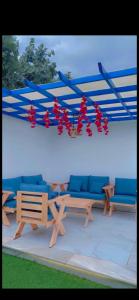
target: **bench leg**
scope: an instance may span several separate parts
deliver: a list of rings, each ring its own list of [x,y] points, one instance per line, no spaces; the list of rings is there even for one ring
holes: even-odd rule
[[[25,223],[21,222],[20,222],[17,228],[16,232],[14,236],[14,239],[16,239],[20,237],[22,232],[25,225]]]
[[[104,209],[103,214],[106,215],[109,208],[109,201],[107,199],[104,204]]]
[[[110,205],[109,214],[109,216],[112,216],[112,212],[114,207],[113,205]]]

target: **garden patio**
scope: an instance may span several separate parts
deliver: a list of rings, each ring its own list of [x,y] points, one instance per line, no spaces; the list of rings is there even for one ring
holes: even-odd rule
[[[93,220],[89,211],[88,226],[84,226],[84,216],[80,216],[81,206],[76,208],[76,213],[68,214],[66,210],[67,215],[57,227],[62,232],[62,225],[66,233],[58,238],[51,249],[49,244],[53,228],[46,228],[40,223],[34,223],[39,225],[36,230],[32,230],[28,221],[20,238],[13,239],[17,230],[16,215],[21,214],[18,206],[22,196],[25,202],[25,195],[21,195],[19,191],[27,191],[31,193],[49,193],[42,189],[36,189],[23,180],[21,188],[16,190],[19,194],[14,195],[13,200],[17,206],[12,207],[14,214],[7,210],[7,215],[9,222],[9,226],[3,225],[3,246],[4,250],[19,257],[23,257],[40,262],[47,265],[52,264],[56,267],[105,284],[114,287],[136,287],[137,282],[136,261],[136,202],[133,202],[137,192],[130,192],[130,180],[136,181],[136,125],[137,113],[136,76],[137,68],[107,72],[100,62],[98,66],[99,74],[69,80],[63,73],[59,72],[60,81],[51,83],[38,85],[25,79],[26,88],[13,90],[3,89],[2,101],[3,121],[3,178],[31,177],[35,174],[42,174],[42,185],[48,184],[52,186],[55,194],[52,200],[70,193],[74,200],[78,199],[94,201],[91,207]],[[74,188],[71,192],[68,184],[70,175],[80,177],[97,177],[95,188],[89,191],[84,189],[84,197],[80,195],[80,191],[77,187],[78,183],[82,184],[79,179],[74,184]],[[114,184],[118,184],[122,195],[119,202],[113,199],[115,193]],[[101,193],[97,189],[99,176],[107,181],[103,184]],[[119,184],[117,178],[128,180],[128,184]],[[3,181],[3,190],[8,190],[6,186]],[[32,217],[36,214],[32,209]],[[18,220],[23,218],[22,214]],[[98,196],[95,198],[95,191]]]

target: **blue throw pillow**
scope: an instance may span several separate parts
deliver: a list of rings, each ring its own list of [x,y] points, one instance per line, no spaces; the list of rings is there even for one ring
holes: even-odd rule
[[[39,184],[39,182],[41,182],[43,180],[42,175],[35,175],[31,176],[22,176],[22,181],[23,183],[34,184]]]
[[[115,181],[115,194],[128,195],[136,195],[137,185],[137,181],[136,179],[120,178],[116,178]]]
[[[89,179],[89,192],[92,193],[100,194],[104,192],[103,189],[104,186],[109,184],[109,177],[105,176],[90,176]]]
[[[82,179],[76,176],[72,176],[71,174],[70,178],[69,189],[69,191],[79,192],[81,189],[82,183]]]
[[[78,175],[80,176],[76,175],[71,175],[70,178],[70,182],[76,181],[76,178],[78,180],[79,178],[79,182],[81,179],[82,183],[80,189],[80,191],[87,191],[88,189],[88,182],[89,176],[83,175]],[[69,182],[68,189],[69,191],[70,185],[70,184]]]

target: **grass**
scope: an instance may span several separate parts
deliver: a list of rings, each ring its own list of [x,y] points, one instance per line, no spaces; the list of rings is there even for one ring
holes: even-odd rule
[[[6,289],[10,288],[14,289],[18,289],[22,288],[26,289],[30,288],[34,289],[35,288],[44,288],[48,289],[53,288],[51,289],[60,288],[79,288],[77,289],[86,288],[91,288],[95,289],[110,288],[101,284],[90,281],[79,277],[74,275],[68,274],[62,271],[57,270],[28,260],[13,256],[7,254],[3,254],[2,257],[3,267],[2,265],[3,275],[3,288]]]

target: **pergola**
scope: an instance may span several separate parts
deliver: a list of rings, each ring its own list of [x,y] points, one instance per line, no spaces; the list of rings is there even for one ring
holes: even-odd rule
[[[90,122],[93,123],[96,115],[94,105],[98,104],[104,117],[108,118],[109,122],[117,121],[136,120],[137,116],[137,69],[135,68],[126,69],[112,72],[107,72],[104,68],[101,63],[98,62],[99,74],[90,76],[82,77],[70,80],[61,72],[58,72],[60,81],[44,84],[36,84],[28,80],[24,80],[26,87],[14,90],[9,90],[3,87],[2,94],[2,112],[7,115],[27,121],[28,111],[32,104],[36,111],[36,122],[40,125],[44,126],[43,116],[48,110],[51,123],[50,125],[53,126],[57,125],[53,111],[54,101],[56,97],[62,109],[63,108],[67,108],[69,117],[71,123],[77,123],[77,118],[79,114],[81,100],[84,95],[87,100],[87,116]]]

